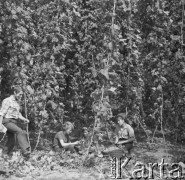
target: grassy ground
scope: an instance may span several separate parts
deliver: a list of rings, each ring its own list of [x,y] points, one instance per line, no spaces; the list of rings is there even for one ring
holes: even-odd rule
[[[80,155],[65,153],[61,154],[57,154],[52,151],[49,147],[51,142],[46,140],[40,139],[38,148],[32,154],[31,158],[29,160],[25,160],[20,154],[19,149],[16,149],[12,157],[8,157],[0,158],[0,179],[15,180],[80,180],[101,180],[110,179],[111,173],[111,157],[103,157],[103,158],[91,156],[85,159],[84,160],[85,155]],[[141,137],[135,145],[134,152],[134,156],[128,164],[127,167],[128,172],[132,173],[134,169],[137,162],[141,162],[148,165],[148,163],[160,163],[164,159],[165,163],[177,163],[185,161],[185,150],[184,146],[180,145],[175,145],[170,142],[164,143],[160,137],[156,139],[153,144],[146,143],[146,137],[140,133],[139,137]],[[32,145],[32,151],[35,147],[36,143],[36,139],[31,139]],[[156,175],[154,179],[161,179]],[[157,173],[158,169],[155,169],[155,172]],[[123,177],[124,180],[129,178]],[[5,139],[1,144],[5,143]]]
[[[0,176],[0,179],[17,180],[62,180],[60,179],[69,180],[99,180],[110,179],[111,171],[111,162],[109,157],[97,158],[99,157],[90,157],[88,161],[84,161],[84,155],[80,156],[79,155],[65,154],[56,154],[50,150],[50,152],[41,150],[43,151],[36,151],[28,161],[25,161],[22,157],[18,152],[13,155],[11,159],[5,159],[4,162],[7,166],[9,173]],[[128,171],[131,172],[136,162],[142,162],[146,164],[151,163],[161,162],[162,158],[167,163],[183,162],[185,160],[184,158],[185,150],[183,146],[173,145],[169,144],[165,146],[163,143],[153,144],[147,144],[142,142],[135,145],[135,160],[137,161],[131,160],[127,166]],[[155,179],[161,179],[156,176]],[[83,162],[87,162],[84,165]],[[123,179],[127,179],[125,176]]]

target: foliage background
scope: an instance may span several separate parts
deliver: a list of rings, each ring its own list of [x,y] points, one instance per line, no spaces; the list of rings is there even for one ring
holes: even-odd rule
[[[185,86],[184,35],[184,1],[168,0],[56,0],[24,0],[18,1],[0,0],[0,76],[1,82],[0,86],[1,100],[10,95],[12,86],[17,85],[23,87],[25,94],[23,104],[23,114],[30,119],[30,131],[55,132],[60,129],[64,121],[71,120],[79,130],[83,126],[93,125],[95,119],[100,116],[101,122],[108,129],[116,114],[120,112],[125,112],[129,115],[132,125],[136,128],[142,127],[146,133],[151,129],[153,133],[158,130],[168,134],[176,141],[182,141],[185,136],[184,131],[185,109]]]

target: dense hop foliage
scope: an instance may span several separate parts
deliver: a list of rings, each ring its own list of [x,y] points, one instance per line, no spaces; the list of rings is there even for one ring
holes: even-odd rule
[[[169,130],[176,135],[176,140],[182,140],[185,116],[184,112],[185,96],[184,91],[185,87],[184,76],[185,71],[184,52],[184,18],[184,0],[179,1],[173,0],[80,0],[19,0],[0,0],[0,54],[1,100],[9,95],[13,85],[20,85],[24,90],[25,94],[23,104],[23,111],[31,121],[30,128],[34,131],[38,130],[47,132],[57,131],[64,120],[69,120],[75,123],[76,128],[93,124],[95,116],[100,118],[104,124],[119,112],[126,112],[133,123],[146,129]]]

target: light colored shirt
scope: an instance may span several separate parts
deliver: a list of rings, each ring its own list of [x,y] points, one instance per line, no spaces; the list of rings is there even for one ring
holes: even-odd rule
[[[119,139],[123,138],[124,139],[135,138],[134,131],[132,127],[128,124],[124,124],[126,125],[123,127],[117,127],[116,130],[116,135]]]
[[[2,116],[6,118],[14,119],[18,119],[22,117],[22,116],[20,112],[20,106],[17,102],[14,96],[12,94],[11,96],[3,100],[2,105],[0,111],[0,116]]]

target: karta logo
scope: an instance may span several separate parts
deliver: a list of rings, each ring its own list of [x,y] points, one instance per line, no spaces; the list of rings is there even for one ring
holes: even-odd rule
[[[113,157],[111,161],[111,178],[114,179],[123,179],[128,178],[139,179],[143,178],[148,179],[153,179],[158,177],[159,178],[163,179],[167,178],[178,179],[182,179],[184,178],[183,173],[183,169],[179,163],[175,163],[169,164],[164,162],[164,158],[160,163],[151,163],[145,164],[141,162],[136,162],[134,166],[131,171],[131,172],[126,168],[129,163],[131,159],[131,158],[126,157],[122,158],[119,158]]]

